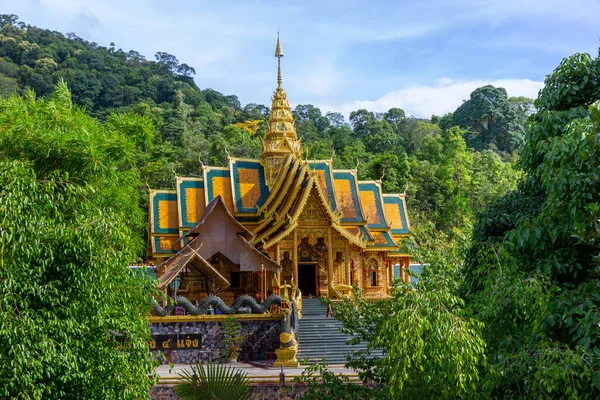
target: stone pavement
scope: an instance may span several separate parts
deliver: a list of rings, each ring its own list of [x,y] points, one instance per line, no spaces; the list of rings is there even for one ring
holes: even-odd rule
[[[258,363],[251,363],[240,362],[233,364],[227,364],[247,374],[251,384],[268,383],[279,383],[281,367],[267,367]],[[189,369],[192,365],[188,364],[175,364],[171,366],[165,365],[158,366],[156,371],[159,376],[159,385],[170,385],[179,383],[179,373],[185,369]],[[349,377],[350,381],[358,381],[358,377],[355,371],[345,368],[344,365],[328,365],[329,370],[337,374],[341,373]],[[284,367],[285,379],[286,383],[292,382],[293,378],[299,375],[308,367],[302,365],[298,367]]]

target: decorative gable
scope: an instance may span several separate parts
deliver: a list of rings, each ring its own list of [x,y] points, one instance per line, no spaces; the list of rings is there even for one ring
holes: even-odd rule
[[[315,186],[313,186],[302,211],[298,219],[298,225],[328,225],[330,222],[330,218],[322,202]]]

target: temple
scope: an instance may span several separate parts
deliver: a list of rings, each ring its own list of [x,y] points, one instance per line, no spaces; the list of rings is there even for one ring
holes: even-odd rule
[[[203,166],[201,177],[176,177],[176,190],[150,190],[150,203],[149,259],[158,265],[159,288],[182,291],[190,301],[197,301],[208,294],[216,294],[225,300],[243,294],[265,296],[287,283],[299,288],[303,296],[348,297],[351,286],[357,286],[364,290],[365,296],[383,297],[389,294],[395,266],[400,265],[400,278],[408,280],[409,255],[401,251],[399,241],[411,233],[404,194],[383,194],[381,181],[360,181],[356,170],[333,169],[333,160],[304,160],[301,142],[297,135],[286,91],[282,88],[281,60],[283,53],[278,35],[275,54],[278,63],[277,86],[273,94],[268,124],[259,159],[243,159],[230,157],[228,167]]]

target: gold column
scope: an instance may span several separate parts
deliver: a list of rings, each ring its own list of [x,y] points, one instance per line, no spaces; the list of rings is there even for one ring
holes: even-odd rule
[[[390,289],[392,280],[390,278],[391,264],[389,260],[390,259],[386,259],[385,265],[386,271],[386,281],[385,290],[384,288],[385,293],[389,295],[390,293]]]
[[[344,283],[349,285],[351,284],[350,273],[350,259],[348,246],[346,246],[345,249],[345,281]]]
[[[406,281],[406,279],[404,271],[404,262],[403,257],[400,261],[400,278],[402,281]]]
[[[391,286],[394,280],[393,275],[394,265],[394,261],[388,261],[388,291],[391,292]]]
[[[389,271],[388,264],[387,260],[384,257],[384,263],[383,267],[384,269],[384,273],[382,274],[384,282],[382,286],[383,286],[384,293],[387,293],[387,289],[389,284],[388,275]]]
[[[333,293],[333,256],[332,233],[332,229],[330,226],[328,229],[328,297],[331,297]]]
[[[295,285],[299,287],[298,274],[298,254],[297,247],[298,249],[297,236],[297,232],[296,228],[293,232],[293,249],[292,253],[293,263],[293,278]]]
[[[275,259],[276,263],[280,265],[280,244],[281,243],[277,242],[275,248]],[[281,279],[281,272],[276,273],[276,276],[277,286],[281,287],[282,284]]]

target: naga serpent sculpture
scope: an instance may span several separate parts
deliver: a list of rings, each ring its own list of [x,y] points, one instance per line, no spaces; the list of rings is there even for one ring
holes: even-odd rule
[[[290,300],[291,309],[289,313],[284,313],[281,323],[281,332],[292,333],[297,336],[298,330],[298,314],[296,305],[294,301]]]
[[[175,306],[171,303],[169,303],[165,308],[161,307],[157,301],[153,299],[152,304],[152,314],[159,316],[166,316],[171,314],[175,308]]]
[[[227,306],[219,296],[210,295],[200,302],[197,308],[186,298],[178,295],[174,298],[177,304],[183,308],[189,315],[200,315],[204,314],[211,304],[215,308],[219,310],[224,314],[236,314],[244,306],[248,306],[253,314],[263,314],[267,312],[273,304],[281,305],[283,300],[279,295],[272,295],[268,297],[260,304],[252,297],[248,295],[242,295],[236,298],[234,302],[231,306]],[[169,315],[173,309],[172,305],[162,308],[156,302],[153,306],[153,310],[156,315],[162,316]],[[170,310],[166,310],[170,307],[172,307]]]
[[[298,317],[297,308],[295,302],[290,299],[289,303],[291,308],[286,311],[282,310],[283,314],[281,322],[280,347],[274,351],[278,357],[273,366],[286,366],[293,367],[298,366],[298,361],[296,358],[298,351],[297,333],[298,329]]]

